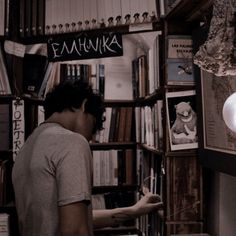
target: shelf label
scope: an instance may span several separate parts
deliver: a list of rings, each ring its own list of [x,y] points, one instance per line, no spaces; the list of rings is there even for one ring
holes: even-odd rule
[[[24,100],[21,100],[17,99],[12,101],[12,124],[13,148],[13,160],[15,160],[17,154],[21,147],[23,146],[24,142],[25,135],[24,116]]]
[[[109,57],[122,56],[123,54],[122,35],[117,33],[104,33],[100,35],[90,35],[87,33],[82,33],[75,37],[67,36],[69,37],[58,37],[49,39],[47,45],[48,53],[48,57],[49,61],[61,61],[72,60],[87,59],[96,58]]]

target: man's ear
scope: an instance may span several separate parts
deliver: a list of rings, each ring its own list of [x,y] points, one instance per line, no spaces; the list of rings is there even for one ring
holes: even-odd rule
[[[81,106],[82,111],[85,112],[86,109],[85,109],[87,101],[87,99],[84,99]]]

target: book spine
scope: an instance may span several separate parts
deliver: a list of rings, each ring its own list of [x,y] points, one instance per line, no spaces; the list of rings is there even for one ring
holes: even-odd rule
[[[0,0],[0,36],[4,36],[5,32],[4,33],[5,29],[5,16],[6,18],[5,13],[5,9],[6,11],[5,6],[5,0]]]
[[[36,36],[37,34],[37,23],[38,13],[37,9],[38,5],[38,0],[32,0],[31,7],[31,32],[32,36]]]
[[[5,15],[4,19],[5,17],[4,22],[5,20],[4,25],[4,30],[5,32],[4,31],[5,36],[9,36],[10,31],[9,26],[10,28],[9,16],[10,18],[9,14],[10,16],[10,0],[6,0],[5,3]]]
[[[25,12],[24,10],[25,14],[25,36],[29,37],[30,35],[31,37],[31,31],[32,33],[31,29],[32,29],[31,25],[31,21],[32,7],[32,0],[25,0]]]
[[[20,0],[20,9],[19,24],[19,33],[21,37],[24,37],[25,35],[25,0]]]
[[[44,35],[45,33],[45,9],[46,11],[45,6],[45,1],[47,0],[37,0],[37,34],[40,35]]]

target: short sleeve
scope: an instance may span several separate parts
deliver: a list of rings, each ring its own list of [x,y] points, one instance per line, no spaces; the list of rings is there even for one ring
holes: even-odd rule
[[[76,141],[71,139],[71,143],[68,139],[67,144],[61,145],[65,147],[66,150],[61,150],[59,154],[61,156],[60,160],[57,164],[56,173],[57,188],[58,196],[58,205],[61,206],[80,201],[86,200],[91,201],[91,187],[92,169],[91,162],[92,158],[88,142],[84,140]]]

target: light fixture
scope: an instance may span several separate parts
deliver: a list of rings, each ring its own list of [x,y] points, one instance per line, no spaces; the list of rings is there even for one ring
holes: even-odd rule
[[[222,110],[223,116],[224,121],[228,128],[232,130],[234,132],[236,132],[236,92],[235,92],[227,98],[223,106],[223,112]]]

